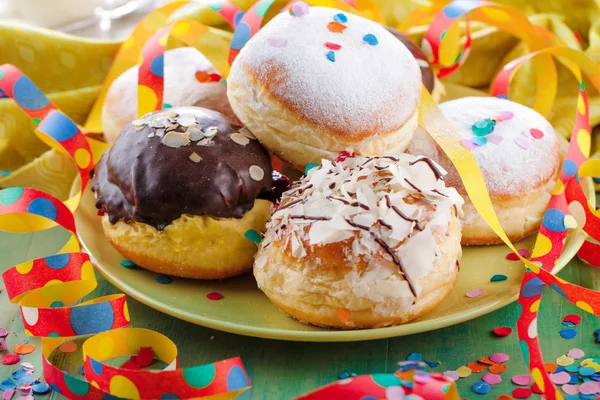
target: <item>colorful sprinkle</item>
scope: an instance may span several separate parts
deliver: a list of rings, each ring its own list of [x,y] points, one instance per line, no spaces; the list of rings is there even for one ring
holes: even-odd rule
[[[333,50],[340,50],[342,46],[341,45],[330,42],[326,42],[325,45],[328,49]]]
[[[574,314],[569,314],[563,318],[563,325],[565,322],[569,322],[575,325],[577,325],[581,323],[582,319],[582,317],[578,315]]]
[[[496,122],[490,119],[485,119],[475,122],[472,126],[472,130],[475,135],[479,137],[482,137],[487,135],[493,132]]]
[[[334,15],[333,20],[336,22],[342,23],[346,23],[347,21],[347,17],[346,15],[342,13],[337,13],[339,14]]]
[[[494,353],[489,357],[492,362],[501,364],[509,360],[510,358],[507,354],[503,353]]]
[[[156,282],[160,283],[161,284],[169,284],[173,281],[171,277],[164,275],[158,275],[156,278]]]
[[[212,292],[206,295],[207,299],[212,300],[219,300],[223,298],[223,296],[221,293],[217,292]]]
[[[512,332],[513,331],[512,328],[505,326],[501,327],[497,327],[493,329],[493,332],[496,336],[503,337],[509,336]]]
[[[328,24],[328,28],[330,32],[337,33],[343,33],[344,30],[348,28],[347,27],[341,23],[337,22],[331,22]]]
[[[490,392],[491,388],[489,384],[485,382],[475,382],[472,386],[471,388],[474,393],[481,394],[486,394]]]
[[[335,55],[334,51],[330,51],[326,53],[326,56],[329,61],[334,62],[335,62]]]
[[[470,291],[465,294],[467,298],[475,298],[480,296],[484,294],[484,290],[482,289],[476,289],[471,291]]]
[[[565,339],[570,340],[576,337],[577,333],[576,330],[572,329],[564,329],[559,331],[560,336]]]
[[[0,360],[0,362],[4,365],[12,365],[18,363],[20,360],[20,356],[16,354],[10,353],[6,354],[4,354]]]
[[[463,139],[461,142],[464,147],[469,150],[473,150],[477,148],[477,145],[470,140],[466,139]]]
[[[244,237],[250,241],[254,243],[258,244],[262,242],[262,238],[260,234],[255,230],[254,229],[250,229],[245,232]]]
[[[4,338],[8,336],[8,331],[6,329],[2,328],[0,328],[0,338]]]
[[[378,40],[376,36],[372,34],[368,33],[370,34],[366,34],[363,38],[363,41],[368,44],[372,46],[374,46],[378,45]]]
[[[308,14],[310,9],[307,3],[299,1],[292,5],[290,9],[291,15],[298,17],[301,17]]]
[[[535,128],[531,128],[529,132],[530,132],[531,136],[536,139],[541,139],[544,137],[544,133],[540,130]]]
[[[513,384],[520,386],[528,386],[532,383],[533,379],[530,375],[514,375],[511,380]]]
[[[505,275],[501,274],[495,274],[490,278],[490,282],[494,282],[505,281],[509,278]]]
[[[522,136],[517,136],[514,140],[516,144],[520,146],[522,149],[526,150],[530,148],[531,143],[526,137]]]

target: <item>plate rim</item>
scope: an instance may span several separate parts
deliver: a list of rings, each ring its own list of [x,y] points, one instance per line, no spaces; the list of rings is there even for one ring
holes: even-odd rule
[[[204,317],[195,316],[186,311],[170,309],[159,302],[155,302],[147,295],[114,278],[102,268],[88,248],[78,232],[77,236],[83,248],[89,255],[94,268],[108,281],[117,288],[141,303],[151,308],[176,318],[190,323],[225,332],[258,338],[302,342],[349,342],[384,339],[409,335],[441,329],[477,318],[497,310],[517,300],[519,290],[512,290],[490,302],[486,304],[447,316],[442,317],[434,323],[430,321],[421,321],[389,327],[368,329],[305,331],[283,330],[275,328],[265,328],[228,322]],[[578,235],[572,239],[574,243],[572,254],[568,254],[564,260],[553,269],[552,274],[557,274],[573,259],[584,242],[587,236],[579,227],[571,235]],[[588,199],[595,207],[596,199],[594,193],[594,185],[591,179],[585,178],[586,185],[584,189],[588,192]]]

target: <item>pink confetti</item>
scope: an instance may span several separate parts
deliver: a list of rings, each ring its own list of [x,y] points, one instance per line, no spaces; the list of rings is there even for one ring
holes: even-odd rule
[[[531,143],[526,137],[522,136],[517,136],[514,140],[517,145],[518,145],[525,150],[529,149]]]
[[[6,342],[7,341],[3,338],[0,338],[0,352],[2,351],[6,351],[8,348]]]
[[[4,338],[8,336],[8,332],[4,328],[0,328],[0,338]]]
[[[503,363],[509,360],[510,358],[507,354],[503,353],[494,353],[489,357],[492,362],[500,364]]]
[[[585,355],[584,351],[580,349],[576,348],[572,348],[567,354],[567,356],[574,359],[579,359],[584,357]]]
[[[4,390],[2,397],[3,400],[10,400],[13,396],[16,390],[11,388],[9,389]]]
[[[490,385],[496,385],[502,382],[502,378],[500,375],[491,373],[487,373],[482,376],[482,380]]]
[[[490,142],[494,144],[499,144],[503,141],[503,137],[496,134],[489,134],[487,137],[488,142]]]
[[[430,379],[430,375],[428,374],[416,374],[416,372],[413,376],[413,379],[416,383],[423,384],[427,383]]]
[[[571,379],[570,374],[567,372],[563,371],[558,373],[552,374],[549,375],[550,380],[555,384],[559,385],[563,385],[569,383]]]
[[[579,385],[576,385],[566,384],[562,386],[562,389],[566,394],[571,395],[577,395],[579,392]]]
[[[22,396],[15,399],[16,400],[33,400],[35,399],[33,395],[28,395],[26,396]]]
[[[519,386],[529,386],[532,382],[532,377],[529,375],[517,375],[512,377],[512,383]]]
[[[223,296],[221,293],[217,292],[212,292],[206,295],[207,299],[212,300],[214,301],[219,300],[223,298]]]
[[[446,371],[443,373],[444,377],[445,377],[453,381],[457,381],[459,379],[459,375],[457,371],[453,371],[449,370],[451,371]]]
[[[590,382],[586,382],[580,385],[579,388],[579,392],[582,394],[586,395],[595,394],[599,392],[600,392],[600,382],[591,381]]]
[[[26,396],[31,394],[32,390],[32,386],[22,386],[18,388],[18,391],[22,394]]]
[[[518,249],[518,253],[523,257],[528,259],[529,258],[531,254],[529,250],[522,248],[520,249]],[[520,260],[518,256],[512,252],[508,254],[507,253],[506,259],[512,261],[516,261]]]
[[[386,389],[386,398],[389,400],[401,400],[405,398],[405,392],[403,388],[399,386],[391,386]]]
[[[288,40],[284,37],[280,36],[272,36],[268,38],[267,39],[267,43],[272,46],[275,47],[281,47],[285,45],[287,41]]]
[[[466,139],[463,139],[461,143],[462,143],[463,146],[469,150],[472,150],[478,147],[475,143],[470,140]]]
[[[514,116],[514,114],[510,111],[503,111],[499,113],[494,119],[498,122],[509,120],[513,118]]]
[[[326,42],[325,45],[328,49],[336,51],[341,49],[342,46],[341,45],[330,42]]]
[[[466,293],[466,297],[471,298],[475,298],[480,296],[485,293],[483,289],[476,289]]]
[[[308,14],[309,12],[309,6],[304,2],[299,1],[299,2],[294,3],[291,7],[291,11],[293,12],[294,16],[301,17]]]
[[[531,128],[530,131],[531,136],[535,138],[536,139],[541,139],[544,137],[544,133],[540,130],[535,128]]]

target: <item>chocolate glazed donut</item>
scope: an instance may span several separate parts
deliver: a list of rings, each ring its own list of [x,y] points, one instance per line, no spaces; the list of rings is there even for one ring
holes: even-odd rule
[[[417,61],[421,71],[423,85],[425,86],[430,93],[432,93],[435,84],[434,75],[429,63],[427,57],[424,52],[405,35],[399,31],[395,29],[390,27],[384,26],[384,28],[399,40],[406,46],[413,56]]]
[[[104,154],[95,171],[92,190],[96,195],[96,207],[107,214],[112,225],[121,219],[127,222],[136,221],[148,224],[160,231],[183,214],[204,215],[226,218],[242,218],[253,206],[256,199],[260,198],[275,201],[287,187],[287,178],[277,173],[273,174],[270,155],[251,134],[239,126],[233,126],[219,113],[206,109],[194,107],[180,107],[152,113],[126,126],[110,150]]]

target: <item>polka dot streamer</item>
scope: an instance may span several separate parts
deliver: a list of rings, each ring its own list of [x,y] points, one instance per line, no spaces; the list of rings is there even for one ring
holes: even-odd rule
[[[2,276],[9,299],[20,306],[25,334],[42,337],[42,362],[45,380],[54,391],[68,398],[102,399],[111,398],[195,398],[221,396],[233,398],[251,386],[240,358],[233,358],[210,364],[180,369],[177,364],[177,351],[175,345],[165,336],[145,329],[129,328],[130,318],[125,295],[121,294],[109,295],[78,303],[84,297],[93,292],[97,285],[94,270],[88,255],[80,251],[73,214],[82,192],[87,186],[94,158],[88,142],[75,123],[51,105],[43,94],[18,70],[8,64],[0,67],[0,88],[35,117],[41,117],[38,129],[41,138],[67,152],[75,163],[82,177],[81,191],[70,205],[38,189],[14,187],[0,190],[0,229],[8,231],[36,231],[59,225],[71,233],[71,238],[58,253],[19,264],[4,272]],[[53,351],[72,342],[72,338],[80,335],[94,335],[83,343],[85,381],[67,374],[61,366],[50,363],[49,359]],[[164,370],[134,370],[110,366],[103,363],[106,359],[138,353],[143,348],[151,348],[154,356],[169,365]]]
[[[580,308],[596,315],[600,314],[600,293],[571,284],[550,274],[563,249],[568,229],[581,224],[585,232],[597,239],[600,235],[600,216],[589,204],[581,186],[579,178],[585,176],[597,177],[600,173],[600,164],[588,160],[591,142],[587,96],[582,79],[581,67],[596,87],[600,89],[600,68],[582,52],[563,46],[544,48],[544,40],[518,10],[490,3],[474,0],[467,2],[451,2],[435,18],[425,38],[432,51],[434,62],[441,63],[440,43],[455,21],[470,11],[472,16],[513,34],[526,41],[533,53],[508,63],[496,78],[491,91],[497,97],[507,97],[511,79],[516,69],[527,61],[547,61],[550,56],[559,56],[572,62],[570,68],[580,83],[577,112],[573,134],[558,181],[544,217],[533,252],[531,262],[516,253],[528,268],[523,280],[519,300],[521,313],[517,326],[522,350],[536,384],[548,399],[563,399],[546,373],[537,337],[537,316],[543,288],[547,285]],[[452,159],[463,179],[468,193],[479,212],[511,249],[516,251],[500,226],[488,196],[482,196],[477,191],[478,177],[469,179],[464,172],[470,161]],[[535,109],[548,111],[554,100],[556,80],[554,67],[537,74],[538,83],[541,79],[546,83],[538,87]],[[434,131],[433,137],[446,151],[457,146],[453,143],[447,143]],[[540,72],[538,62],[536,71]],[[514,22],[522,20],[523,24]]]

